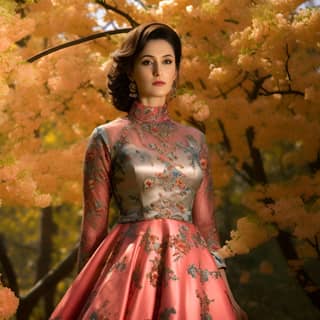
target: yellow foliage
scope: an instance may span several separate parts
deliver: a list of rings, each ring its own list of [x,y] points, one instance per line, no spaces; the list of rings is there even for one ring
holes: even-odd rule
[[[177,99],[171,103],[171,112],[178,121],[185,122],[192,120],[205,123],[207,139],[211,150],[212,170],[216,191],[223,206],[224,194],[234,183],[238,198],[255,219],[244,217],[237,220],[237,229],[231,233],[231,238],[223,249],[226,255],[245,253],[274,236],[279,228],[291,232],[292,237],[305,241],[319,235],[319,203],[316,199],[319,195],[320,176],[317,161],[320,148],[320,112],[318,102],[320,98],[319,46],[320,13],[318,9],[296,10],[299,0],[238,1],[236,7],[233,0],[187,1],[145,1],[145,8],[137,7],[123,0],[117,2],[117,7],[138,22],[159,21],[172,25],[180,33],[183,43],[183,57]],[[23,5],[25,16],[20,18],[15,12],[15,2],[2,0],[0,23],[0,197],[4,205],[14,205],[43,207],[50,204],[81,204],[82,162],[87,138],[95,126],[123,115],[112,107],[107,95],[106,75],[110,67],[110,55],[124,35],[112,36],[68,48],[46,56],[30,64],[23,62],[31,56],[50,47],[91,34],[113,20],[118,27],[129,27],[132,22],[112,10],[104,11],[100,22],[96,20],[96,10],[104,10],[99,4],[83,0],[45,0],[29,2]],[[263,188],[256,174],[257,166],[255,152],[259,152],[267,182]],[[250,138],[248,128],[253,128],[254,136]],[[267,199],[274,201],[267,204],[260,199]],[[244,186],[249,179],[251,187]]]
[[[157,21],[167,23],[174,27],[182,37],[183,55],[176,99],[170,101],[169,112],[175,120],[205,128],[209,148],[214,187],[214,203],[218,210],[228,207],[242,208],[225,218],[235,226],[219,253],[226,258],[239,254],[248,254],[251,250],[277,236],[279,231],[287,231],[296,246],[297,259],[288,261],[290,269],[296,271],[302,267],[305,259],[318,259],[320,234],[320,172],[319,168],[320,136],[320,40],[320,9],[295,10],[301,1],[297,0],[239,1],[227,0],[185,0],[143,1],[144,6],[137,6],[125,0],[106,2],[116,6],[138,23]],[[111,10],[106,10],[94,1],[82,0],[55,0],[21,1],[0,0],[0,196],[1,216],[0,233],[6,233],[12,243],[22,243],[33,250],[21,266],[17,266],[19,273],[27,267],[28,273],[34,269],[36,248],[39,243],[39,217],[46,205],[52,207],[58,232],[54,237],[53,263],[60,261],[78,240],[82,208],[82,168],[87,139],[95,126],[125,115],[113,108],[107,93],[106,78],[112,62],[111,55],[125,35],[119,34],[98,39],[55,52],[30,63],[25,60],[44,50],[109,28],[134,26],[131,20]],[[258,271],[269,276],[275,268],[268,260],[261,260]],[[22,295],[34,282],[29,274],[17,280],[22,283]],[[117,219],[118,211],[112,203],[109,214],[110,227]],[[250,271],[240,271],[240,284],[247,284],[251,279]],[[62,293],[68,285],[64,282],[57,287]],[[310,286],[307,290],[311,292],[316,288]],[[17,250],[11,257],[16,260]]]
[[[2,286],[1,281],[0,283],[0,319],[4,319],[3,320],[11,318],[15,313],[17,309],[19,302],[19,300],[10,289]]]
[[[237,231],[231,231],[231,239],[226,241],[226,245],[220,249],[220,252],[224,258],[230,257],[236,254],[244,254],[249,252],[253,248],[254,248],[270,239],[276,235],[275,230],[269,229],[263,224],[259,221],[252,221],[246,217],[242,217],[237,222]]]
[[[311,246],[310,243],[304,241],[304,242],[299,243],[297,246],[297,250],[298,256],[302,259],[315,258],[316,260],[317,256],[317,253],[314,247]]]

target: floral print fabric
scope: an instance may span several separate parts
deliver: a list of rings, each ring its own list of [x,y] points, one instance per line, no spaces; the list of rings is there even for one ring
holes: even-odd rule
[[[208,151],[203,134],[195,128],[184,126],[173,121],[169,118],[166,106],[156,107],[147,107],[135,102],[127,117],[118,119],[96,128],[91,136],[85,158],[84,175],[84,214],[80,250],[80,263],[82,270],[58,306],[50,319],[102,319],[115,320],[122,319],[223,320],[236,319],[227,294],[225,285],[215,260],[215,252],[219,247],[219,241],[215,227],[212,193],[212,183],[208,158]],[[119,209],[119,223],[107,236],[108,210],[112,193]]]

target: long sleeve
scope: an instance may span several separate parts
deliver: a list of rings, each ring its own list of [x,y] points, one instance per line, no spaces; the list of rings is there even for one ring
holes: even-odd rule
[[[201,140],[199,159],[203,175],[202,181],[199,188],[196,193],[193,206],[193,212],[192,212],[194,224],[197,226],[201,234],[207,242],[208,249],[215,259],[217,264],[219,268],[224,268],[225,264],[223,260],[216,251],[220,248],[220,244],[218,232],[216,228],[216,225],[214,213],[213,188],[212,175],[211,176],[210,163],[208,153],[208,147],[205,140],[205,137],[202,133]]]
[[[78,262],[78,266],[79,272],[107,234],[108,230],[108,214],[111,195],[111,189],[110,176],[111,162],[107,137],[106,134],[102,128],[97,127],[93,132],[89,140],[85,156],[84,163],[83,194],[83,214]]]

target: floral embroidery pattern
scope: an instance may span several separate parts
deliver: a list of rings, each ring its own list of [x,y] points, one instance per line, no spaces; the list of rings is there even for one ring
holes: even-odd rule
[[[137,266],[134,270],[132,276],[132,281],[134,285],[135,288],[140,289],[142,288],[141,283],[140,285],[141,275],[141,270],[140,266]]]
[[[199,144],[193,136],[189,135],[187,135],[186,138],[186,145],[179,143],[178,144],[184,151],[184,153],[186,153],[190,156],[188,157],[191,162],[191,165],[194,167],[196,163],[198,163],[200,162],[199,158],[200,154],[200,148]]]
[[[143,235],[141,244],[148,255],[152,252],[156,253],[156,258],[149,260],[152,264],[151,270],[147,274],[147,276],[153,286],[158,286],[159,277],[163,276],[162,273],[164,273],[165,281],[166,285],[169,280],[179,280],[172,270],[161,264],[163,260],[161,257],[168,248],[173,249],[173,261],[176,262],[185,256],[194,248],[202,247],[206,248],[206,243],[201,236],[197,232],[190,235],[189,227],[182,225],[179,229],[179,233],[168,237],[168,241],[164,241],[160,242],[158,237],[151,234],[150,227]],[[197,267],[192,263],[188,268],[187,273],[195,279],[199,274],[201,283],[209,281],[209,277],[216,279],[221,277],[220,271],[211,271]]]
[[[146,232],[143,235],[142,239],[141,244],[146,252],[149,253],[152,251],[156,251],[155,252],[160,254],[162,250],[163,244],[162,242],[162,244],[158,241],[157,243],[157,240],[159,240],[159,237],[154,235],[151,235],[150,231],[151,231],[149,227]]]
[[[215,299],[210,299],[204,290],[201,292],[198,290],[196,290],[196,296],[199,300],[201,309],[201,315],[200,313],[201,319],[202,320],[213,320],[212,316],[209,313],[209,306],[214,300]]]
[[[173,166],[169,163],[165,163],[165,168],[163,172],[157,173],[156,174],[157,179],[158,177],[159,184],[163,185],[165,191],[170,191],[176,187],[180,189],[185,189],[186,187],[185,182],[184,184],[183,180],[185,177],[183,173],[179,170],[178,170]]]
[[[167,107],[166,106],[152,107],[143,105],[140,103],[136,101],[131,108],[129,112],[128,117],[133,121],[141,122],[142,123],[159,121],[163,121],[169,119]]]
[[[144,233],[142,242],[141,243],[144,247],[145,251],[149,252],[154,251],[160,253],[167,246],[175,250],[174,256],[176,261],[187,254],[193,247],[200,248],[198,247],[207,248],[207,243],[202,237],[199,232],[190,233],[188,226],[184,225],[179,227],[179,233],[175,235],[170,235],[167,242],[162,242],[156,241],[160,239],[156,236],[151,234],[150,228]]]
[[[170,320],[170,315],[176,314],[177,313],[175,308],[171,307],[172,308],[165,308],[160,314],[160,320]]]
[[[112,179],[115,199],[121,213],[119,222],[141,221],[148,218],[150,211],[150,218],[170,218],[192,222],[192,200],[195,194],[195,189],[199,184],[207,165],[206,154],[202,147],[202,138],[189,133],[184,134],[179,140],[172,140],[173,134],[180,128],[178,124],[170,120],[165,107],[148,108],[146,110],[136,103],[129,112],[129,118],[123,120],[126,124],[117,135],[116,143],[109,148],[112,152],[113,175]],[[153,201],[144,203],[140,194],[140,190],[151,196],[155,195],[154,190],[159,190],[158,195]],[[136,188],[127,182],[137,180],[141,181],[140,187]],[[148,168],[148,175],[144,175],[139,179],[139,174],[144,168]],[[168,196],[170,192],[175,194]]]
[[[108,301],[105,301],[101,306],[92,312],[89,316],[89,320],[113,320],[119,318],[119,316],[117,313],[113,313],[110,311],[108,311],[108,307],[109,303]]]
[[[212,188],[208,152],[203,134],[195,129],[181,125],[169,119],[166,107],[151,108],[134,105],[128,117],[100,126],[94,135],[87,152],[85,173],[86,181],[86,194],[90,195],[86,212],[87,220],[82,238],[82,257],[88,257],[95,252],[85,268],[91,272],[81,272],[70,297],[76,297],[74,305],[80,301],[81,305],[74,308],[83,314],[83,318],[113,320],[136,318],[147,319],[175,320],[179,319],[200,320],[235,319],[229,316],[232,312],[229,300],[219,293],[219,305],[215,305],[216,292],[226,289],[219,273],[210,254],[218,245],[213,215]],[[108,208],[111,190],[119,210],[119,222],[106,239]],[[76,289],[80,287],[90,288],[87,293]],[[221,299],[226,308],[219,308]],[[78,314],[69,318],[78,319]],[[193,288],[185,294],[186,288]]]
[[[149,280],[151,285],[155,287],[161,286],[161,282],[163,282],[164,286],[168,285],[169,280],[178,280],[178,278],[175,274],[173,270],[168,267],[167,268],[164,264],[164,260],[158,257],[156,257],[153,259],[149,261],[152,263],[152,267],[150,271],[146,275]]]
[[[153,187],[151,186],[153,186],[155,182],[155,178],[153,177],[149,177],[145,179],[143,184],[144,186],[144,190],[148,190],[149,189]]]
[[[200,281],[201,283],[209,281],[209,277],[211,277],[215,279],[221,278],[221,273],[218,271],[210,271],[206,269],[202,269],[197,267],[193,264],[188,267],[188,274],[195,278],[198,276],[196,275],[200,275]]]
[[[199,247],[207,248],[208,246],[207,240],[206,242],[203,237],[200,233],[201,232],[197,232],[193,234],[192,235],[192,239],[196,246]]]
[[[169,242],[169,246],[175,250],[174,257],[175,257],[174,261],[177,261],[188,253],[194,245],[192,242],[187,241],[188,239],[187,235],[188,229],[189,228],[185,226],[181,226],[179,229],[179,234],[171,236]]]

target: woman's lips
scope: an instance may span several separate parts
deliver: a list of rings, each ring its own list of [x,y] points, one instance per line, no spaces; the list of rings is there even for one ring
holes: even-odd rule
[[[158,80],[153,82],[152,81],[152,85],[156,86],[160,86],[165,85],[165,82],[163,81]]]

